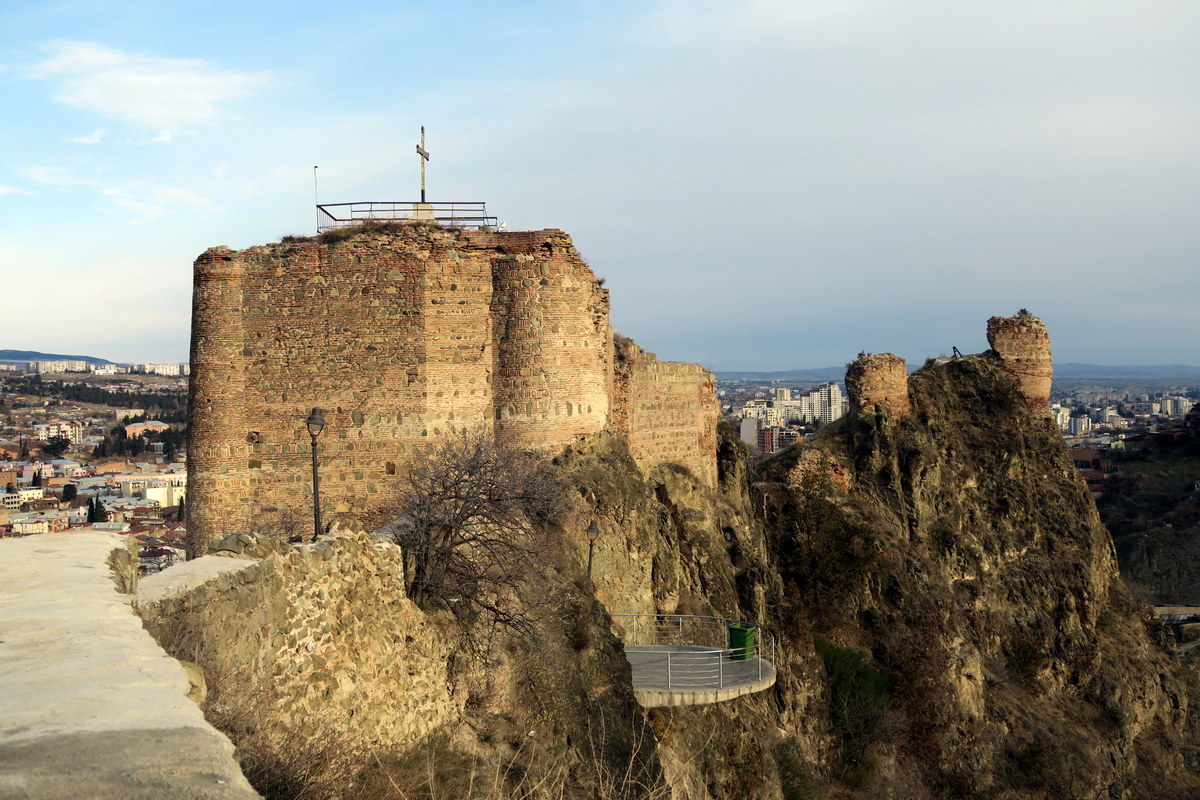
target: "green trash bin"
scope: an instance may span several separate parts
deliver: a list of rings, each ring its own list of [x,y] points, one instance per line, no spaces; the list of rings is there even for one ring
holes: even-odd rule
[[[731,649],[731,660],[751,660],[754,655],[756,626],[744,623],[730,623],[728,627],[729,648]]]

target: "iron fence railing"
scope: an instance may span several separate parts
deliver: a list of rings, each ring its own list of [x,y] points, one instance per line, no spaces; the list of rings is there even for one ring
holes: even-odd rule
[[[350,203],[318,204],[318,232],[348,227],[370,221],[381,222],[402,222],[418,220],[430,220],[447,227],[468,228],[496,227],[496,217],[486,215],[486,203],[474,201],[466,202],[421,203],[417,201],[396,202],[390,201],[371,201]]]
[[[763,628],[728,618],[688,615],[612,614],[616,634],[624,642],[627,657],[633,667],[635,688],[665,689],[669,691],[720,689],[759,682],[774,674],[776,638]],[[754,633],[749,646],[731,640],[737,636],[745,640],[747,628]]]

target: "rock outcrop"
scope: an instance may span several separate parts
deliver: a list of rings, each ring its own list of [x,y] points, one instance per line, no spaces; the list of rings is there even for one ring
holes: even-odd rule
[[[1129,595],[1117,574],[1112,544],[1044,406],[1049,366],[1048,339],[1036,318],[1020,315],[989,324],[994,352],[932,361],[909,377],[894,356],[857,362],[850,415],[752,471],[747,469],[745,447],[724,427],[714,441],[719,471],[714,479],[677,465],[640,463],[627,438],[604,430],[570,443],[553,461],[571,491],[559,515],[544,524],[545,546],[523,580],[536,641],[506,640],[485,659],[469,649],[448,608],[418,607],[403,596],[400,554],[354,535],[301,549],[264,547],[238,538],[221,545],[250,565],[153,606],[150,625],[173,652],[188,653],[219,677],[210,683],[209,709],[244,709],[266,739],[303,753],[314,741],[342,743],[321,774],[345,796],[394,783],[407,793],[427,778],[453,797],[456,775],[482,769],[508,787],[557,775],[564,796],[661,797],[665,785],[687,800],[818,797],[857,798],[1188,798],[1200,796],[1200,779],[1188,766],[1196,739],[1196,679],[1164,648],[1159,627]],[[772,689],[716,705],[642,710],[633,701],[629,672],[606,615],[625,611],[737,617],[769,629],[779,641]],[[606,796],[600,789],[620,774],[637,776]]]

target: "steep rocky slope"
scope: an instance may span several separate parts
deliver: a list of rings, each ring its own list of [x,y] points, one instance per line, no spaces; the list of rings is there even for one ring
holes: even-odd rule
[[[1195,687],[1158,642],[1159,631],[1118,580],[1112,545],[1054,427],[992,354],[929,364],[909,379],[907,406],[867,405],[813,439],[768,462],[748,481],[730,436],[722,441],[722,491],[710,493],[678,473],[660,469],[648,475],[649,493],[632,480],[622,489],[614,463],[574,471],[597,515],[625,536],[603,547],[596,561],[598,592],[609,609],[719,614],[757,621],[780,635],[779,681],[774,690],[722,705],[651,711],[664,770],[691,797],[853,796],[972,797],[1194,797],[1200,783],[1183,761],[1191,738]]]
[[[1186,798],[1200,796],[1200,781],[1184,762],[1194,735],[1195,688],[1156,639],[1158,629],[1129,596],[1117,576],[1112,545],[1052,423],[992,354],[930,364],[888,391],[903,392],[908,402],[857,405],[849,417],[748,474],[742,445],[726,430],[719,442],[720,483],[714,491],[680,467],[639,468],[620,439],[603,433],[578,441],[554,460],[572,498],[545,532],[553,545],[526,581],[537,597],[538,639],[504,644],[485,661],[466,652],[444,609],[418,607],[402,597],[397,554],[351,537],[306,555],[275,547],[259,554],[258,575],[157,605],[152,630],[216,676],[209,712],[232,720],[247,752],[282,741],[288,754],[344,741],[324,779],[292,777],[331,796],[435,796],[427,783],[436,776],[439,797],[469,796],[463,775],[491,775],[511,794],[477,790],[475,796],[518,796],[522,780],[562,787],[564,797],[662,797],[668,784],[677,798]],[[779,638],[778,681],[771,690],[715,705],[641,711],[633,702],[629,675],[607,615],[626,612],[713,614],[757,622]]]

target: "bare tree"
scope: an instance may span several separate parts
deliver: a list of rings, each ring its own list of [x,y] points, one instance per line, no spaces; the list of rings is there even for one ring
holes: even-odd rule
[[[528,628],[528,618],[513,601],[523,579],[533,574],[547,548],[540,531],[563,503],[564,491],[550,465],[503,433],[494,438],[490,430],[483,428],[458,434],[412,460],[400,482],[404,516],[379,531],[393,539],[403,550],[405,561],[405,586],[408,597],[421,605],[436,603],[446,606],[463,622],[470,622],[481,611],[493,622],[515,629]]]

